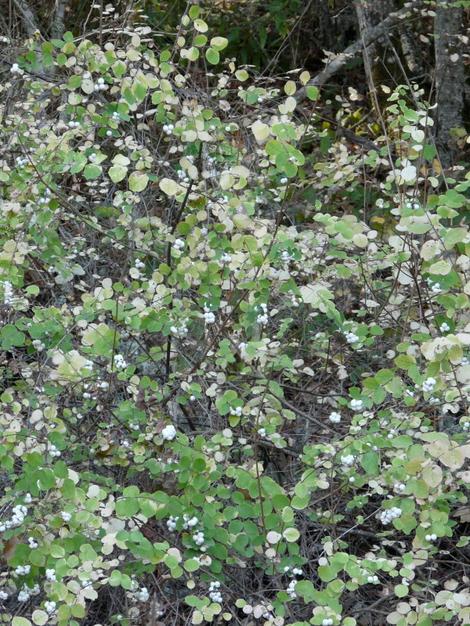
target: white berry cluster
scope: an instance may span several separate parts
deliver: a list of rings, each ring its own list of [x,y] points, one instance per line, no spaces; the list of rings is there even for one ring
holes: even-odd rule
[[[49,615],[55,612],[56,608],[56,602],[52,601],[47,601],[44,603],[44,607],[46,611]]]
[[[21,167],[25,165],[29,162],[29,159],[26,157],[20,157],[20,156],[16,158],[15,161],[18,167]]]
[[[377,516],[380,521],[384,525],[390,524],[393,520],[401,516],[402,510],[398,507],[393,507],[386,510],[381,511]]]
[[[428,377],[422,384],[422,390],[425,392],[431,392],[433,391],[436,384],[436,379],[432,377]]]
[[[174,129],[174,125],[170,123],[171,124],[164,124],[162,128],[163,132],[167,135],[172,135]]]
[[[351,454],[349,454],[347,455],[341,456],[341,463],[346,466],[349,467],[353,465],[355,461],[355,456]]]
[[[297,598],[297,593],[296,595],[295,589],[297,582],[295,579],[293,580],[291,580],[286,590],[290,598],[293,599]]]
[[[32,587],[28,587],[25,583],[22,588],[18,594],[17,598],[19,602],[25,602],[29,601],[30,597],[36,595],[40,594],[40,588],[38,584],[37,584]]]
[[[186,322],[182,322],[181,321],[180,326],[174,326],[176,325],[171,326],[170,330],[172,334],[178,337],[184,337],[186,336],[188,332],[187,324]]]
[[[322,626],[333,626],[334,622],[335,621],[331,618],[324,618],[322,621]]]
[[[210,583],[209,588],[209,594],[208,594],[210,598],[213,602],[222,603],[222,595],[219,589],[220,587],[220,582],[218,581],[214,581]]]
[[[39,198],[38,200],[38,204],[49,204],[49,203],[51,200],[51,191],[48,186],[44,191],[44,195]]]
[[[334,411],[332,412],[331,412],[329,416],[329,420],[333,423],[337,424],[341,422],[341,416],[339,412]]]
[[[116,369],[121,370],[125,369],[127,367],[127,363],[124,358],[122,354],[116,354],[114,357],[114,365]]]
[[[99,77],[94,85],[94,91],[104,91],[108,89],[108,87],[105,82],[105,80],[103,77]]]
[[[448,323],[446,322],[444,322],[440,325],[439,330],[440,328],[440,332],[445,333],[449,331],[450,329],[450,327]]]
[[[165,426],[162,431],[161,434],[163,439],[167,441],[169,441],[173,440],[176,436],[177,432],[175,428],[172,424],[168,424],[170,425]]]
[[[70,521],[72,517],[71,513],[64,511],[62,511],[61,514],[62,519],[66,522],[68,522]]]
[[[403,483],[396,483],[394,486],[394,490],[399,493],[401,493],[406,489],[406,485]]]
[[[208,324],[212,324],[216,321],[215,315],[208,307],[204,307],[204,311],[203,315],[205,323]]]
[[[281,259],[284,264],[287,264],[291,262],[293,258],[291,254],[286,250],[283,250],[281,254]]]
[[[137,599],[141,602],[145,602],[149,600],[150,595],[148,590],[147,587],[141,587],[136,593],[135,595]]]
[[[261,311],[258,315],[257,318],[257,323],[262,325],[266,325],[268,322],[267,304],[263,303],[259,307]]]
[[[176,530],[178,519],[179,521],[179,516],[170,516],[166,523],[167,527],[169,531],[173,532]]]
[[[77,128],[81,126],[80,122],[75,120],[71,120],[68,122],[68,126],[71,128]]]
[[[43,351],[45,349],[45,345],[41,340],[37,339],[36,339],[32,341],[32,346],[39,352]]]
[[[436,282],[433,282],[433,280],[429,278],[428,277],[426,281],[427,283],[433,293],[437,294],[441,292],[442,290],[440,283]]]
[[[173,242],[172,246],[174,250],[179,251],[183,250],[185,246],[185,244],[184,240],[178,238]]]
[[[304,574],[303,573],[302,569],[296,567],[286,566],[283,569],[284,573],[294,576],[301,576]]]
[[[195,516],[191,517],[187,514],[184,514],[183,517],[184,522],[183,527],[186,531],[188,528],[192,528],[194,527],[199,523],[199,519]]]
[[[232,257],[229,253],[225,252],[221,257],[221,261],[224,263],[230,263],[232,259]]]
[[[13,304],[14,302],[14,295],[12,283],[9,281],[1,281],[0,283],[2,287],[3,291],[3,303],[8,306]]]
[[[4,591],[5,590],[0,590],[0,602],[7,600],[9,596],[8,592]]]
[[[185,183],[187,183],[189,182],[189,178],[185,170],[181,169],[177,171],[177,175],[180,180]]]
[[[359,340],[359,336],[354,333],[350,331],[345,331],[344,334],[345,340],[346,338],[347,343],[352,344],[357,343]]]
[[[20,526],[23,523],[28,511],[27,507],[23,505],[15,505],[12,510],[12,514],[10,519],[5,521],[0,524],[0,532],[4,532],[6,530]]]
[[[10,69],[10,72],[13,74],[23,75],[24,74],[24,70],[23,70],[19,67],[18,63],[13,63]]]
[[[28,536],[28,544],[31,550],[32,549],[36,549],[38,546],[39,545],[35,538],[30,536],[29,538]]]
[[[50,443],[48,445],[48,451],[51,457],[55,458],[61,456],[61,453],[54,444]]]
[[[56,580],[56,574],[54,569],[46,569],[45,572],[46,579],[51,582],[55,582]]]
[[[407,201],[405,205],[407,209],[412,209],[416,210],[420,208],[420,206],[419,202],[413,201],[415,202]]]
[[[350,405],[351,409],[355,411],[361,411],[363,407],[363,401],[359,399],[353,399],[352,401],[351,399]]]
[[[14,571],[14,573],[18,576],[24,576],[29,574],[31,569],[31,566],[29,565],[20,566],[22,565],[19,566],[18,565]]]
[[[232,407],[230,410],[230,415],[239,417],[242,415],[243,409],[241,406],[236,406],[238,407]]]
[[[432,542],[437,540],[437,535],[434,533],[430,534],[428,534],[425,536],[425,540],[429,542]]]
[[[196,545],[200,547],[202,551],[205,551],[204,543],[205,541],[205,537],[203,532],[201,531],[197,531],[192,537],[193,540]]]
[[[379,579],[377,575],[369,575],[367,578],[367,582],[370,584],[377,584],[379,583]]]

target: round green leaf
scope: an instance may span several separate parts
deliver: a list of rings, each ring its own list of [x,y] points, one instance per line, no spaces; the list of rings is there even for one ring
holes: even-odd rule
[[[208,48],[205,55],[207,60],[210,64],[215,65],[219,63],[220,59],[220,55],[218,51],[213,48]]]
[[[41,610],[37,610],[33,611],[32,616],[33,623],[39,625],[37,626],[42,626],[48,622],[49,617],[47,613],[45,611]]]
[[[92,180],[98,178],[101,174],[103,169],[99,166],[94,164],[89,164],[85,166],[84,171],[84,177],[88,180]]]
[[[111,180],[115,183],[117,183],[121,181],[126,177],[127,173],[127,168],[123,166],[118,165],[114,165],[108,170],[108,174]]]
[[[216,36],[211,39],[210,44],[212,48],[218,51],[220,51],[226,48],[228,44],[228,39],[224,37]]]
[[[300,535],[299,531],[295,528],[291,527],[290,528],[286,528],[283,533],[283,536],[286,541],[290,542],[294,542],[298,540],[300,536]]]
[[[144,173],[136,171],[130,175],[129,180],[129,187],[131,191],[136,192],[140,192],[144,190],[147,186],[149,180],[148,176]]]

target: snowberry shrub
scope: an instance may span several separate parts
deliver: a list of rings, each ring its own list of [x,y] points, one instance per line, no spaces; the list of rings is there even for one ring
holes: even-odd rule
[[[195,5],[183,17],[173,50],[158,50],[145,29],[122,32],[98,45],[94,39],[75,39],[71,33],[16,58],[3,90],[0,237],[0,345],[2,360],[0,460],[2,488],[0,605],[12,625],[101,623],[142,624],[156,616],[162,623],[247,622],[267,625],[358,624],[366,603],[378,605],[390,624],[468,623],[470,598],[464,569],[468,542],[459,520],[467,520],[470,322],[468,315],[470,238],[462,216],[470,179],[446,180],[436,166],[431,133],[432,111],[404,86],[389,95],[385,132],[365,157],[336,142],[322,160],[301,149],[306,136],[318,142],[322,133],[315,120],[317,93],[306,72],[293,74],[285,84],[259,80],[223,56],[228,40],[211,34]],[[378,170],[375,212],[371,221],[334,204],[334,197]],[[288,211],[311,185],[320,193],[298,226],[291,224]],[[296,92],[305,86],[310,103],[299,105]]]

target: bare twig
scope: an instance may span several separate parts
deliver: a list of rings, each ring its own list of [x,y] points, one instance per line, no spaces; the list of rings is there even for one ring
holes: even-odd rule
[[[342,52],[334,56],[321,72],[314,77],[305,87],[297,92],[296,98],[299,102],[306,98],[306,88],[310,86],[315,86],[320,87],[327,83],[331,77],[335,75],[349,61],[362,51],[364,45],[368,46],[385,34],[399,22],[409,16],[411,10],[421,6],[423,0],[416,0],[415,2],[409,3],[402,9],[387,16],[382,22],[366,31],[361,38],[349,46]]]
[[[13,3],[18,11],[21,13],[23,23],[25,30],[30,37],[34,35],[38,31],[39,31],[37,19],[32,9],[26,0],[13,0]]]

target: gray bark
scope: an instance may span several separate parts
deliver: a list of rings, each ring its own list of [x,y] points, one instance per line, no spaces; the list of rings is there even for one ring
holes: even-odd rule
[[[61,39],[64,33],[65,27],[64,28],[65,10],[65,0],[55,0],[55,9],[53,19],[51,32],[53,38]]]
[[[463,126],[463,117],[465,82],[464,65],[462,57],[462,43],[459,36],[462,30],[463,8],[451,7],[452,0],[439,0],[434,23],[435,47],[435,75],[437,114],[436,142],[443,165],[447,167],[451,164],[455,156],[455,143],[452,133],[452,129]]]
[[[12,0],[15,7],[21,15],[23,24],[26,32],[30,37],[34,35],[35,32],[39,30],[37,20],[34,12],[26,0]]]
[[[308,82],[307,86],[322,86],[328,82],[337,72],[343,68],[346,63],[363,50],[364,45],[369,46],[376,41],[387,34],[389,30],[407,18],[410,14],[412,10],[419,7],[423,4],[422,0],[417,0],[409,3],[403,8],[398,11],[391,13],[381,22],[363,33],[363,37],[349,46],[342,52],[338,54],[328,62],[324,69],[312,79]],[[298,101],[304,100],[306,96],[306,90],[303,88],[297,92],[296,97]]]

